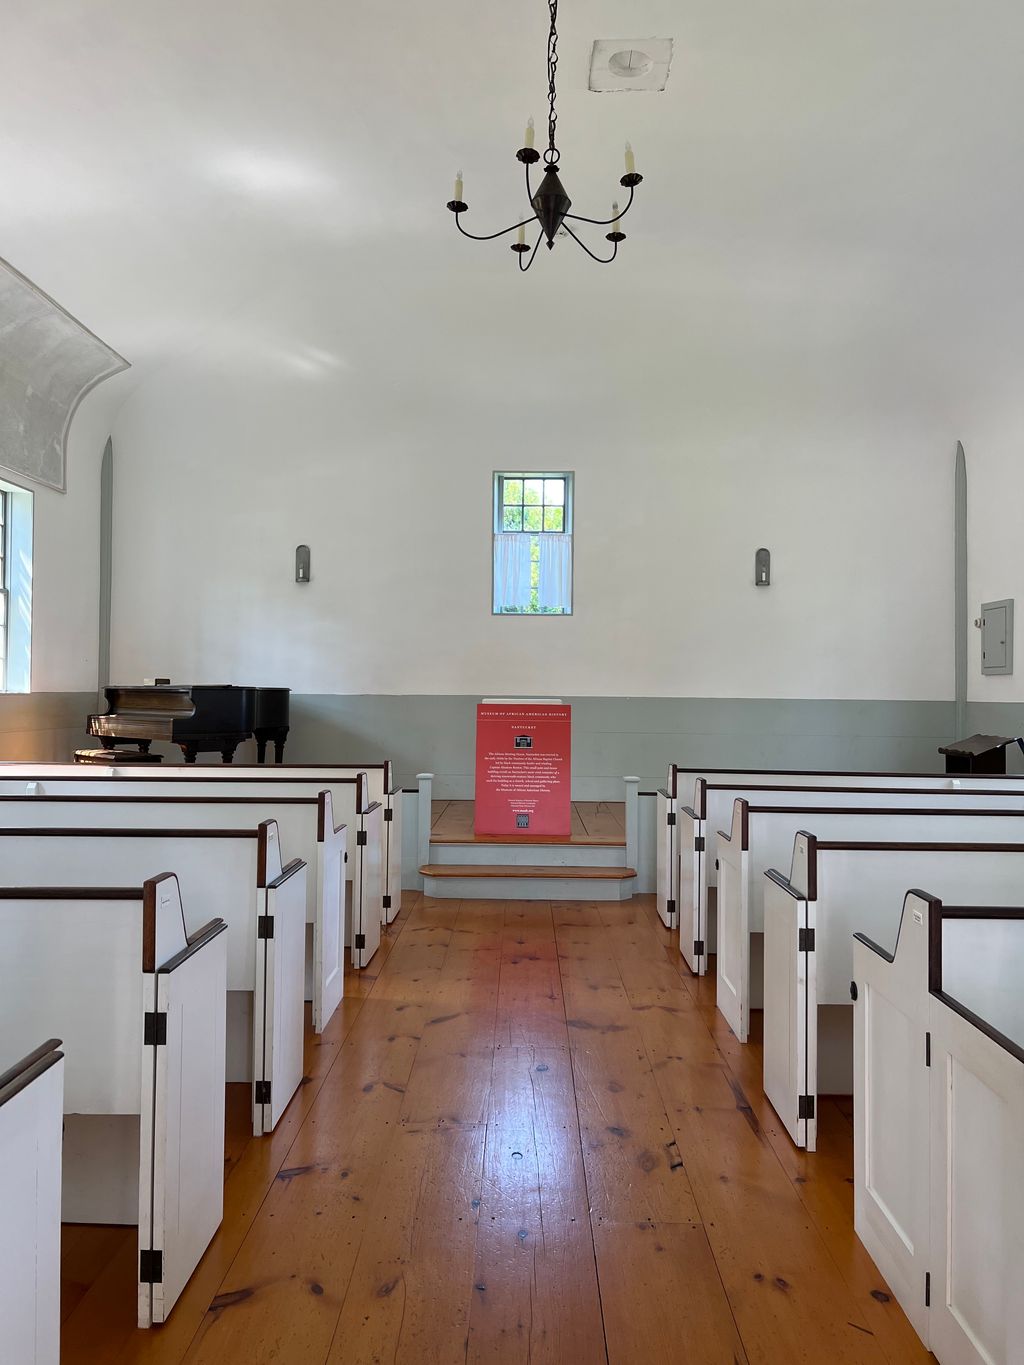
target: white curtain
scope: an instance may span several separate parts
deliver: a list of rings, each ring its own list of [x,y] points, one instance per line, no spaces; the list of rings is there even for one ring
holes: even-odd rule
[[[539,578],[539,607],[560,609],[567,612],[571,609],[571,583],[572,573],[571,534],[546,533],[540,535]]]
[[[530,536],[519,532],[507,533],[496,533],[494,537],[494,610],[498,612],[510,608],[523,608],[528,606],[530,597]]]

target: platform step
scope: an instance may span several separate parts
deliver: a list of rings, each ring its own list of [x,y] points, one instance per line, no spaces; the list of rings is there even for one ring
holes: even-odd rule
[[[625,880],[637,877],[635,869],[618,866],[538,865],[512,864],[426,864],[419,868],[420,875],[438,878],[472,878],[598,880]]]
[[[551,845],[536,844],[519,846],[480,841],[445,844],[440,844],[431,839],[427,860],[431,865],[490,866],[512,867],[519,866],[534,867],[538,866],[566,868],[579,867],[616,867],[621,871],[626,860],[624,847],[606,846],[584,846],[566,843]]]

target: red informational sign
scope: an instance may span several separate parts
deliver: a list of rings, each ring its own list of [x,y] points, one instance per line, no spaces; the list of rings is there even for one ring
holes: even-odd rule
[[[478,703],[475,802],[475,831],[478,835],[570,837],[571,831],[571,707],[565,704],[509,702]]]

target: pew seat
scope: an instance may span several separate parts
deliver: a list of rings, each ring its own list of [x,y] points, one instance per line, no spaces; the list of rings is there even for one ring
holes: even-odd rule
[[[123,763],[84,770],[79,764],[0,762],[0,795],[97,793],[151,795],[164,791],[210,796],[219,790],[251,798],[259,794],[316,797],[321,790],[331,791],[336,817],[355,833],[357,816],[375,801],[381,805],[383,822],[382,875],[382,923],[389,924],[398,916],[402,901],[402,829],[403,791],[396,781],[391,760],[374,763],[344,764],[285,764],[270,766],[242,764],[166,764],[141,771]],[[356,861],[354,851],[350,849],[350,881]]]
[[[740,1042],[747,1042],[750,1010],[761,1005],[765,871],[789,865],[797,832],[809,831],[823,841],[959,843],[1024,843],[1024,812],[1009,801],[993,808],[976,805],[974,796],[964,805],[952,799],[920,806],[902,793],[899,800],[911,802],[905,806],[862,806],[843,793],[842,803],[828,806],[805,804],[752,806],[743,799],[735,800],[730,832],[719,831],[719,850],[717,976],[716,1004]]]
[[[50,1029],[65,1038],[62,1218],[70,1222],[129,1223],[138,1225],[137,1318],[140,1328],[165,1320],[221,1221],[223,1202],[224,1087],[227,944],[225,921],[217,918],[188,935],[177,879],[166,872],[129,887],[0,887],[0,1036],[17,1052]]]
[[[796,835],[788,875],[772,868],[764,876],[764,1008],[763,1051],[764,1091],[796,1145],[815,1151],[820,1096],[853,1092],[853,1010],[850,993],[855,933],[863,933],[890,951],[896,940],[906,887],[928,883],[949,902],[965,898],[981,885],[992,905],[1014,905],[1024,885],[1024,844],[906,843],[879,841],[825,841],[805,832]]]
[[[1017,777],[963,778],[937,774],[760,772],[748,771],[699,773],[672,767],[669,788],[659,793],[658,868],[658,905],[663,921],[670,927],[678,924],[681,953],[695,975],[706,973],[708,956],[716,950],[714,891],[718,882],[719,830],[728,829],[734,800],[745,799],[752,805],[845,805],[853,803],[874,805],[917,804],[924,794],[974,798],[974,804],[1002,804],[1007,798],[1024,808],[1024,779]],[[913,795],[906,803],[893,798],[898,791]],[[842,798],[830,799],[834,792],[843,792]]]

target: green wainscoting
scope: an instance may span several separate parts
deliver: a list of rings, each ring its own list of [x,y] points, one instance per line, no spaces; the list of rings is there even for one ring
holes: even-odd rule
[[[689,766],[817,767],[941,771],[937,747],[954,737],[955,702],[594,697],[564,698],[573,705],[573,794],[579,799],[622,799],[621,776],[640,775],[642,788],[663,785],[670,760]],[[436,695],[335,695],[295,694],[292,698],[292,728],[286,753],[291,762],[393,758],[402,784],[409,786],[419,770],[435,773],[434,797],[472,797],[476,696]]]
[[[26,694],[0,694],[0,760],[70,761],[76,748],[84,747],[90,742],[86,733],[86,716],[97,709],[96,692],[50,692]]]

